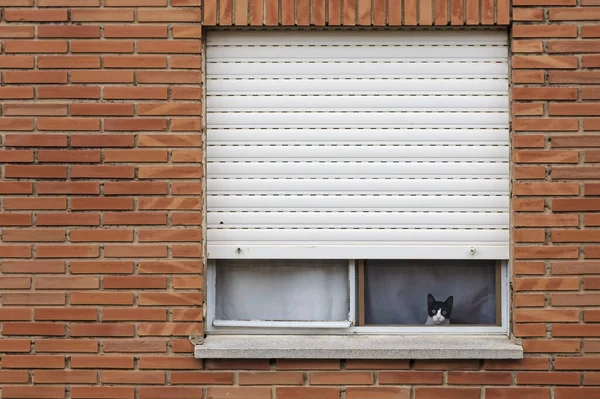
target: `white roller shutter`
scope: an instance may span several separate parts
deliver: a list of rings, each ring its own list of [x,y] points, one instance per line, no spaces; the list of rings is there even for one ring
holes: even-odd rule
[[[207,42],[207,234],[209,258],[355,258],[508,259],[509,227],[509,118],[507,33],[503,30],[263,31],[210,31]]]

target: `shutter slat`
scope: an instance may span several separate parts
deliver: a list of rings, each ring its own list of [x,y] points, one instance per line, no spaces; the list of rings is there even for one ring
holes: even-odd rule
[[[351,211],[380,210],[401,211],[411,210],[424,211],[463,211],[467,212],[480,211],[507,211],[509,207],[509,200],[507,195],[442,195],[437,196],[425,195],[409,195],[405,196],[393,195],[333,195],[329,196],[321,195],[283,195],[279,196],[271,195],[209,195],[207,199],[208,211],[254,210],[289,211],[291,207],[295,210],[313,210],[334,211],[340,210]]]
[[[317,129],[297,128],[275,129],[221,129],[209,127],[207,131],[208,142],[215,145],[230,144],[239,145],[256,144],[298,145],[315,143],[346,144],[358,143],[373,144],[438,144],[442,145],[455,144],[468,144],[479,145],[484,144],[507,145],[509,138],[509,132],[508,128],[498,129],[460,129],[451,127],[435,129],[411,129],[391,128],[341,129],[331,128]]]
[[[306,158],[335,159],[367,159],[371,160],[386,158],[393,160],[444,159],[462,160],[477,159],[508,159],[509,153],[509,146],[477,146],[457,145],[437,146],[433,145],[427,146],[412,146],[372,145],[368,146],[360,145],[298,145],[294,146],[284,145],[270,145],[258,146],[254,145],[240,146],[216,146],[212,145],[207,147],[207,156],[213,161],[229,160],[260,159],[264,160],[268,159],[281,158],[292,160],[301,160]]]
[[[442,94],[450,92],[468,93],[475,94],[481,92],[496,92],[500,94],[507,94],[508,78],[486,78],[469,75],[469,77],[459,78],[439,78],[423,76],[419,79],[415,78],[408,78],[386,79],[382,78],[364,79],[329,79],[325,78],[313,79],[251,79],[247,78],[233,79],[218,79],[208,78],[206,84],[209,96],[228,94],[244,95],[249,93],[260,94],[271,94],[275,95],[286,94],[308,94],[325,93],[331,95],[336,95],[340,94],[353,95],[366,93],[382,95],[404,93],[437,93]]]
[[[507,46],[463,45],[434,45],[424,44],[422,45],[374,45],[352,46],[329,45],[309,46],[278,46],[270,45],[264,46],[260,45],[248,46],[211,46],[206,50],[211,52],[211,62],[259,61],[276,59],[280,60],[305,60],[309,61],[326,59],[345,60],[369,60],[373,59],[382,60],[457,58],[462,59],[473,59],[477,60],[489,58],[499,58],[506,54]]]
[[[347,178],[331,179],[295,179],[291,178],[277,179],[264,178],[250,179],[231,178],[227,179],[219,179],[209,178],[207,182],[207,188],[211,194],[234,194],[238,193],[249,194],[267,193],[271,194],[296,193],[316,193],[325,194],[329,193],[368,194],[407,194],[428,193],[507,194],[509,190],[509,179],[504,178],[490,179],[475,178],[465,179],[449,179],[431,178],[399,179],[395,178],[383,179],[362,179],[358,182],[354,179]]]
[[[325,95],[319,96],[295,96],[281,95],[279,96],[214,96],[210,98],[207,108],[208,112],[223,111],[250,111],[267,110],[290,111],[301,110],[312,111],[335,110],[363,110],[367,111],[388,110],[402,110],[421,109],[425,110],[437,109],[461,111],[481,111],[490,110],[501,111],[507,107],[509,102],[508,96],[488,96],[484,95],[462,96],[378,96],[374,95],[360,96],[341,96],[334,98]]]
[[[255,126],[316,126],[366,126],[413,125],[457,125],[466,127],[471,126],[498,125],[502,126],[508,124],[509,118],[508,112],[433,112],[337,112],[319,113],[299,112],[281,113],[277,112],[253,113],[245,112],[237,113],[207,112],[207,122],[214,126],[238,126],[242,127]]]
[[[483,177],[504,177],[508,175],[509,167],[508,162],[502,162],[496,162],[350,162],[329,162],[325,161],[319,162],[216,162],[209,161],[207,165],[207,172],[210,177],[239,176],[255,177],[260,176],[277,176],[282,177],[293,176],[345,177],[351,175],[357,177],[392,176],[396,177],[407,176],[433,175],[446,176],[468,176],[479,175]]]
[[[286,63],[275,60],[268,62],[207,62],[207,72],[212,79],[217,78],[248,76],[284,76],[288,77],[325,76],[347,76],[364,77],[365,75],[376,76],[422,75],[451,76],[470,74],[482,76],[496,76],[501,75],[506,76],[508,72],[508,64],[499,58],[495,60],[490,57],[489,61],[476,61],[469,59],[454,59],[450,61],[425,60],[395,61],[385,62],[377,61],[359,62],[355,61],[349,62],[337,62],[323,61],[307,63],[303,62]]]
[[[505,228],[509,220],[509,212],[371,212],[339,212],[210,212],[207,216],[208,228],[239,227],[275,226],[286,227],[326,226],[363,227],[367,226],[378,227],[396,227],[401,226],[405,228]]]

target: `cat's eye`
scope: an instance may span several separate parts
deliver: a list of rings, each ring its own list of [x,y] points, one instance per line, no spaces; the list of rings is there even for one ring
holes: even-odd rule
[[[446,311],[442,311],[442,315],[446,316],[447,314],[447,312]]]

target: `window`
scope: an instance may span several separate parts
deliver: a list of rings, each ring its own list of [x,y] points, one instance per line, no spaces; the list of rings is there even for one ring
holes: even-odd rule
[[[207,331],[216,334],[267,334],[271,333],[358,334],[421,332],[450,333],[508,333],[509,163],[508,54],[505,30],[313,30],[243,30],[211,31],[208,35],[206,55],[207,129],[207,236],[208,248]],[[450,325],[427,325],[429,293],[439,302],[453,296]]]

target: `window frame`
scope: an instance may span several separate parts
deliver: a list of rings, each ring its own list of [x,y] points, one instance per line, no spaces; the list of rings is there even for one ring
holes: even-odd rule
[[[208,259],[206,273],[207,278],[206,317],[206,333],[212,335],[319,335],[371,335],[384,334],[388,335],[399,334],[434,334],[443,335],[462,334],[479,335],[483,334],[494,335],[508,335],[509,331],[510,301],[510,266],[508,260],[501,260],[500,283],[500,316],[501,324],[497,326],[399,326],[357,326],[358,309],[356,299],[358,290],[355,271],[358,263],[356,259],[348,260],[350,297],[349,314],[350,326],[344,327],[348,323],[339,321],[325,322],[263,321],[220,321],[215,319],[216,309],[216,260]]]
[[[245,321],[237,320],[216,320],[216,260],[208,260],[207,271],[207,314],[206,318],[207,328],[207,332],[235,329],[235,333],[239,333],[241,329],[251,329],[248,331],[253,331],[256,329],[266,329],[273,332],[275,329],[290,330],[288,329],[297,330],[304,329],[308,330],[337,329],[345,329],[349,328],[355,324],[356,306],[356,262],[352,260],[349,261],[348,268],[348,289],[349,305],[348,320],[344,321],[278,321],[256,320]]]

